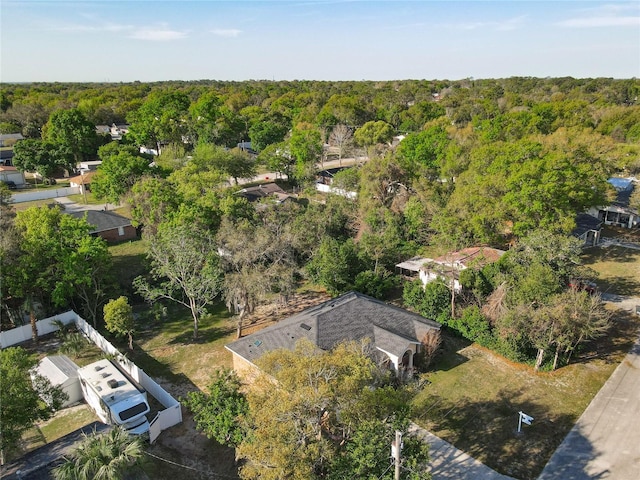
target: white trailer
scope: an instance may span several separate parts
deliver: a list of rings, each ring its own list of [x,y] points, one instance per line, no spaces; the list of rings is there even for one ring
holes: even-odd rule
[[[149,432],[149,423],[146,415],[150,410],[145,390],[128,377],[110,360],[103,359],[79,369],[78,374],[82,390],[86,401],[103,423],[120,426],[130,433],[138,435]]]

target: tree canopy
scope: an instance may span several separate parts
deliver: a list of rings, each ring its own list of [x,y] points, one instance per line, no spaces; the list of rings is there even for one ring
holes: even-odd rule
[[[59,387],[53,387],[48,380],[40,375],[30,376],[30,370],[37,364],[37,360],[20,347],[11,347],[0,350],[0,377],[2,384],[0,391],[0,454],[4,463],[6,457],[16,448],[23,433],[34,425],[36,421],[49,419],[68,397]]]

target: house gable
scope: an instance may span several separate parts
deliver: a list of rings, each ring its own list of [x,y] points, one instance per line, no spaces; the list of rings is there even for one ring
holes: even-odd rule
[[[401,358],[409,347],[414,354],[418,349],[420,341],[429,330],[440,330],[440,324],[410,312],[356,292],[350,292],[305,310],[274,325],[240,339],[225,347],[234,354],[234,365],[237,356],[251,364],[267,352],[282,349],[293,350],[298,341],[305,338],[322,350],[330,350],[341,342],[370,340],[375,348]]]

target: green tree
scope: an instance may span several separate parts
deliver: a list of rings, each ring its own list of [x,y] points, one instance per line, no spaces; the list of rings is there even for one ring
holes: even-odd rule
[[[178,210],[182,201],[176,190],[175,185],[167,180],[155,176],[145,175],[140,178],[132,187],[126,197],[127,202],[130,206],[133,226],[142,226],[145,234],[153,235],[163,221],[168,220],[172,214]]]
[[[199,321],[207,305],[211,303],[221,291],[221,273],[217,251],[213,238],[209,231],[195,225],[169,225],[160,229],[155,235],[150,236],[148,257],[151,262],[151,276],[160,283],[151,283],[142,277],[138,277],[133,281],[137,291],[148,300],[153,302],[161,298],[167,299],[189,308],[194,322],[194,339],[197,339]]]
[[[11,347],[0,350],[0,456],[3,464],[7,455],[12,453],[18,445],[23,433],[34,425],[36,421],[49,419],[68,397],[59,387],[53,387],[47,379],[37,374],[33,380],[29,371],[37,364],[37,360],[20,347]]]
[[[312,281],[325,287],[331,295],[335,295],[343,293],[353,289],[356,276],[362,269],[357,248],[352,239],[348,239],[343,241],[328,237],[323,240],[318,249],[306,266],[306,269]]]
[[[145,175],[154,173],[147,159],[139,155],[133,155],[127,151],[122,151],[115,155],[110,155],[103,160],[92,180],[91,188],[95,196],[100,199],[104,199],[111,203],[118,204],[125,195],[138,179]]]
[[[313,177],[314,170],[322,152],[322,138],[320,132],[314,129],[308,129],[296,128],[292,133],[288,143],[291,156],[296,159],[295,175],[296,180],[305,180]]]
[[[63,463],[52,470],[54,480],[119,480],[123,478],[126,472],[130,472],[141,463],[144,452],[142,438],[138,436],[132,436],[119,426],[106,433],[101,434],[95,433],[86,436],[80,444],[65,458]]]
[[[269,170],[289,177],[293,177],[294,169],[296,163],[296,159],[292,154],[289,147],[288,142],[283,142],[269,145],[258,154],[258,161],[266,166]]]
[[[372,147],[381,144],[390,144],[395,132],[393,126],[383,121],[379,120],[380,121],[369,121],[363,125],[354,132],[354,140],[360,145],[366,147]]]
[[[191,119],[191,129],[194,134],[194,143],[216,143],[218,140],[218,122],[222,115],[221,111],[222,101],[216,92],[210,91],[200,96],[197,101],[191,104],[189,108],[189,112]]]
[[[245,479],[289,479],[388,478],[389,463],[387,455],[395,427],[403,429],[408,426],[408,397],[405,390],[379,386],[388,378],[364,352],[368,352],[366,344],[342,344],[327,352],[321,351],[308,341],[301,340],[294,350],[278,350],[266,354],[257,361],[263,373],[256,379],[256,387],[248,392],[250,432],[238,447],[239,456],[246,460],[239,475]],[[403,454],[405,465],[413,470],[424,472],[428,459],[426,446],[407,435]],[[422,474],[414,478],[427,479],[429,474]]]
[[[249,136],[253,149],[260,152],[269,145],[282,142],[289,131],[291,127],[291,122],[285,117],[280,114],[275,113],[260,119],[251,125],[249,129]]]
[[[83,248],[99,248],[103,241],[97,239],[87,240],[92,227],[83,219],[78,219],[64,214],[58,209],[32,207],[17,213],[15,224],[20,236],[20,252],[13,271],[7,272],[7,282],[10,292],[17,297],[25,299],[31,313],[32,335],[35,341],[38,337],[35,314],[33,304],[38,299],[49,312],[54,307],[64,306],[74,295],[75,285],[91,283],[91,273],[83,262],[86,257],[82,252]]]
[[[181,143],[188,132],[189,122],[189,108],[191,104],[189,98],[184,92],[164,90],[151,93],[137,111],[133,112],[128,115],[130,126],[128,135],[140,145],[152,146],[156,148],[159,154],[163,143]]]
[[[245,424],[248,411],[248,403],[246,397],[241,391],[241,382],[233,370],[217,370],[207,388],[207,392],[195,391],[187,394],[184,404],[193,414],[197,429],[203,431],[208,438],[213,439],[222,445],[236,447],[247,437],[247,432]]]
[[[14,148],[13,164],[20,170],[39,173],[45,179],[50,179],[60,167],[72,168],[68,166],[74,162],[68,160],[72,158],[65,149],[50,142],[33,139],[26,139],[17,143]]]
[[[47,140],[63,147],[70,151],[73,156],[75,163],[74,167],[82,161],[88,156],[94,155],[98,146],[98,141],[95,126],[87,120],[83,113],[78,109],[70,109],[68,110],[57,110],[52,113],[47,124],[45,125],[43,137]]]
[[[69,253],[66,266],[62,274],[65,287],[65,296],[79,299],[82,310],[86,318],[93,322],[93,327],[97,329],[98,311],[100,307],[106,300],[106,294],[113,287],[114,281],[112,274],[112,258],[106,241],[100,237],[88,236],[79,239],[74,250]]]
[[[196,162],[208,164],[226,177],[232,177],[237,185],[239,184],[238,178],[250,178],[256,175],[256,162],[248,153],[237,149],[230,150],[210,144],[198,144],[193,153],[193,157]]]
[[[129,350],[133,350],[133,334],[135,331],[135,321],[132,308],[129,304],[126,296],[120,296],[119,298],[110,300],[103,308],[104,314],[105,326],[108,331],[118,336],[128,337]]]
[[[286,207],[277,209],[267,208],[262,211],[261,219],[256,224],[246,219],[232,219],[224,216],[217,235],[217,241],[224,254],[221,259],[225,271],[223,287],[225,301],[229,310],[237,314],[237,337],[241,337],[244,315],[252,312],[258,301],[270,294],[277,293],[285,302],[295,286],[297,269],[294,246],[297,242],[291,220],[298,210],[294,207],[288,212]]]
[[[439,179],[441,166],[443,165],[445,153],[449,143],[447,134],[443,127],[439,125],[429,127],[421,132],[408,135],[398,146],[397,151],[397,155],[400,165],[414,177],[424,176],[431,178]]]
[[[416,311],[425,317],[431,319],[447,324],[451,316],[450,290],[442,281],[438,280],[430,282],[426,286],[418,279],[405,284],[403,292],[403,302],[410,308]]]

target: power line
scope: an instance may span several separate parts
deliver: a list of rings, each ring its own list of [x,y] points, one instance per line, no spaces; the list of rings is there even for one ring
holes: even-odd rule
[[[381,480],[384,476],[390,469],[393,464],[394,463],[390,463],[386,470],[377,478],[377,480]]]
[[[237,476],[231,476],[200,470],[186,465],[180,464],[164,458],[158,456],[148,452],[144,452],[148,455],[157,459],[173,465],[188,469],[208,476],[212,475],[215,477],[226,479],[232,479],[237,480],[241,478]]]

